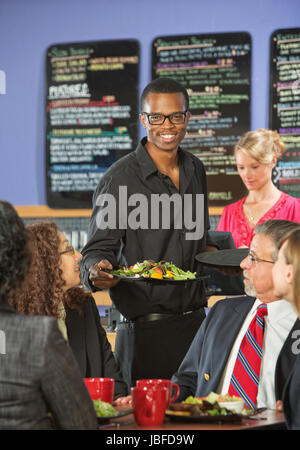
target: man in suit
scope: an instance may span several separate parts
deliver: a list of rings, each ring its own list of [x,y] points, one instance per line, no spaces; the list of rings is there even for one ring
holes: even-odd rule
[[[290,303],[275,296],[272,275],[272,268],[277,255],[276,243],[288,232],[299,225],[286,220],[271,220],[257,226],[248,256],[240,263],[243,271],[245,290],[247,296],[222,300],[214,305],[199,329],[177,373],[173,375],[172,380],[180,385],[180,394],[178,401],[183,400],[190,395],[195,396],[206,396],[212,391],[225,395],[229,390],[233,371],[241,342],[258,307],[261,303],[267,304],[268,313],[264,320],[265,324],[264,328],[263,347],[256,402],[257,407],[275,408],[277,400],[281,398],[284,383],[291,369],[295,356],[292,351],[292,335],[294,330],[300,330],[300,323],[294,310]]]

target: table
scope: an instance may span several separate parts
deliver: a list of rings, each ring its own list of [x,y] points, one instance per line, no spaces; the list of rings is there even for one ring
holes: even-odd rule
[[[133,431],[152,430],[157,430],[161,432],[167,431],[169,430],[174,432],[184,430],[182,431],[219,430],[265,430],[286,429],[284,422],[284,417],[282,412],[278,412],[275,410],[268,409],[254,416],[250,419],[248,418],[242,419],[242,422],[238,423],[225,423],[221,424],[215,423],[196,423],[178,422],[172,421],[168,418],[165,419],[162,425],[149,427],[136,425],[133,414],[113,419],[107,424],[101,425],[99,429],[108,430],[129,430]]]

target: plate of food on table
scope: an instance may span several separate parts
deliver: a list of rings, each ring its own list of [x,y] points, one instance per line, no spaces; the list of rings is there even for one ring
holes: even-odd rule
[[[131,414],[134,411],[131,409],[116,410],[110,403],[102,401],[99,399],[96,400],[93,400],[94,407],[96,414],[98,422],[99,423],[104,423],[109,422],[110,419],[121,417]]]
[[[243,418],[248,418],[258,413],[258,410],[248,409],[245,408],[244,402],[240,397],[227,395],[221,395],[211,392],[207,397],[196,397],[190,396],[181,402],[170,404],[166,412],[166,416],[171,420],[179,422],[196,422],[213,423],[236,422],[241,422]]]
[[[106,271],[115,276],[127,281],[138,281],[154,283],[170,283],[174,284],[178,283],[195,282],[207,278],[204,276],[197,276],[196,272],[186,271],[179,268],[171,262],[163,261],[156,262],[152,260],[145,260],[142,262],[138,262],[128,267],[120,266],[119,269],[115,270]]]

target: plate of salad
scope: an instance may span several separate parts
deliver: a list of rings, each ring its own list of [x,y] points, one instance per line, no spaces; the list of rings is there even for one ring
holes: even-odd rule
[[[130,414],[134,411],[131,409],[126,409],[118,410],[113,407],[110,403],[104,402],[99,399],[97,400],[93,400],[93,403],[97,418],[99,424],[100,423],[105,423],[109,421],[111,419],[125,416]]]
[[[207,397],[199,398],[193,397],[191,396],[182,402],[170,404],[165,415],[174,421],[214,423],[235,422],[241,422],[243,417],[241,414],[237,414],[228,409],[221,407],[218,402],[215,393],[210,393]]]
[[[232,422],[241,422],[243,418],[250,418],[261,410],[252,410],[244,408],[241,412],[238,412],[233,409],[228,407],[228,403],[236,404],[240,402],[243,404],[242,398],[226,395],[225,397],[215,393],[211,392],[207,397],[196,397],[190,396],[183,401],[182,402],[170,404],[166,412],[166,416],[172,421],[187,422],[217,423]]]
[[[127,281],[140,281],[154,283],[182,283],[198,281],[207,277],[200,277],[196,275],[196,272],[185,271],[179,268],[172,263],[164,261],[156,262],[149,260],[145,260],[142,262],[138,262],[129,267],[120,266],[120,268],[109,272],[113,275]]]

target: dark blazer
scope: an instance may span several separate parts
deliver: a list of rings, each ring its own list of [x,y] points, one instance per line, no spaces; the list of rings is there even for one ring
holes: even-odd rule
[[[284,388],[283,395],[283,409],[288,430],[289,429],[296,430],[300,430],[300,354],[298,354],[292,371],[290,375]]]
[[[128,393],[127,385],[123,380],[119,367],[114,357],[104,329],[101,324],[98,309],[92,296],[90,296],[87,301],[83,303],[83,316],[80,315],[78,311],[65,306],[66,312],[66,324],[68,336],[68,340],[79,366],[82,377],[106,377],[115,379],[115,398],[122,396],[126,396]]]
[[[57,427],[63,429],[97,429],[97,421],[92,402],[79,372],[77,364],[69,347],[58,328],[56,319],[43,316],[33,316],[19,315],[6,304],[0,302],[0,328],[1,332],[0,359],[0,429],[53,429],[53,422],[49,417],[50,412]]]
[[[225,299],[218,302],[212,307],[208,315],[201,325],[193,341],[189,350],[179,368],[177,373],[173,375],[172,380],[180,385],[180,394],[178,401],[185,399],[188,395],[199,396],[203,396],[207,395],[212,391],[216,392],[231,350],[237,335],[245,319],[255,300],[253,297],[244,296],[242,297]],[[284,385],[288,377],[296,357],[291,351],[290,341],[293,330],[300,329],[300,324],[297,319],[280,353],[277,363],[275,381],[276,399],[281,399]]]

